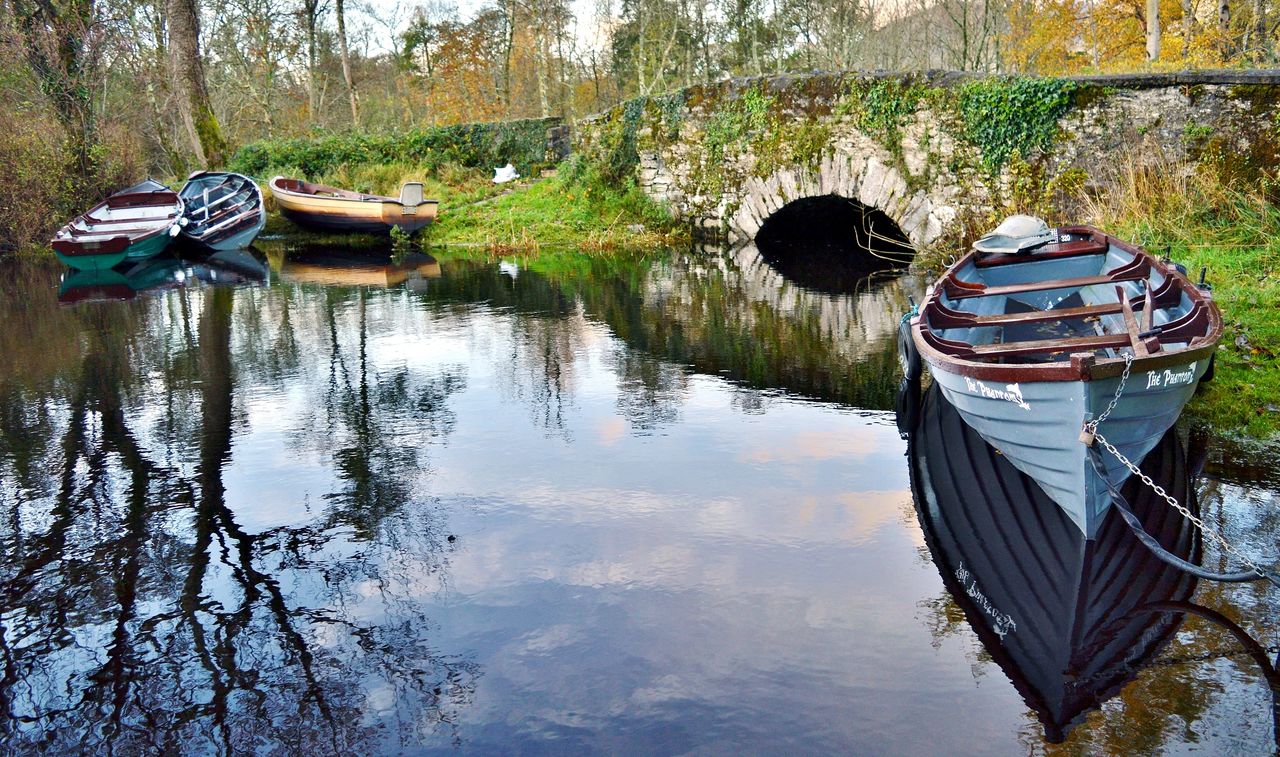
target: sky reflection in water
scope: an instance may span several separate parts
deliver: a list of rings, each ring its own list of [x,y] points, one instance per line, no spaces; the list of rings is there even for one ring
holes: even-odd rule
[[[126,301],[57,306],[57,270],[24,262],[2,270],[5,367],[0,370],[0,471],[5,739],[12,748],[366,751],[759,751],[960,752],[1054,751],[1021,697],[972,632],[940,579],[916,520],[904,450],[889,410],[896,384],[891,331],[915,281],[897,278],[842,297],[799,291],[747,253],[504,276],[495,266],[450,261],[395,274],[360,272],[363,288],[344,286],[330,259],[288,269],[277,256],[266,284],[212,288],[208,274]],[[1271,744],[1270,697],[1257,672],[1222,632],[1192,619],[1146,671],[1072,732],[1067,749],[1122,751],[1187,745],[1266,751]],[[1202,587],[1197,600],[1227,608],[1261,639],[1274,600],[1261,589]],[[1273,489],[1249,489],[1251,517],[1230,516],[1246,542],[1274,542]],[[1239,509],[1247,484],[1238,474],[1203,484],[1205,512]]]

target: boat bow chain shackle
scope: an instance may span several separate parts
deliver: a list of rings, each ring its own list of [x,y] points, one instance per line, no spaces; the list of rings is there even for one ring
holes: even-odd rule
[[[1229,543],[1226,538],[1180,503],[1107,440],[1098,430],[1099,424],[1107,418],[1117,405],[1123,393],[1132,367],[1133,357],[1131,353],[1125,356],[1126,362],[1114,395],[1107,407],[1095,418],[1084,424],[1079,438],[1090,450],[1092,461],[1098,474],[1106,484],[1114,504],[1118,505],[1127,523],[1143,543],[1164,560],[1165,555],[1175,560],[1176,566],[1203,578],[1231,582],[1263,579],[1280,588],[1280,578],[1262,568]],[[1141,523],[1125,505],[1120,490],[1110,482],[1099,454],[1093,443],[1095,439],[1145,485],[1190,522],[1205,536],[1215,543],[1227,554],[1236,557],[1247,567],[1247,571],[1230,574],[1211,573],[1180,559],[1164,550],[1143,528]]]
[[[1134,355],[1130,352],[1125,354],[1125,365],[1113,397],[1105,409],[1095,418],[1086,422],[1080,433],[1079,440],[1087,446],[1091,446],[1094,439],[1098,434],[1098,425],[1106,419],[1115,408],[1120,400],[1129,378]]]

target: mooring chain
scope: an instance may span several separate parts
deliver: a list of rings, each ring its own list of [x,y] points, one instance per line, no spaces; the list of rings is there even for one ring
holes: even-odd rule
[[[1227,539],[1207,524],[1169,494],[1149,476],[1125,456],[1101,434],[1095,431],[1093,433],[1097,440],[1134,475],[1139,477],[1142,482],[1186,518],[1206,536],[1216,543],[1227,553],[1236,557],[1250,570],[1264,580],[1272,580],[1271,576],[1261,567],[1255,563],[1228,542]]]
[[[1080,436],[1080,441],[1090,447],[1095,439],[1134,475],[1187,519],[1206,536],[1216,543],[1228,554],[1234,556],[1243,562],[1247,568],[1261,578],[1269,581],[1274,580],[1266,571],[1235,548],[1220,534],[1165,491],[1162,487],[1125,456],[1098,431],[1099,424],[1108,418],[1120,400],[1129,378],[1133,360],[1133,354],[1128,352],[1125,356],[1125,365],[1113,397],[1105,409],[1098,416],[1084,424]]]

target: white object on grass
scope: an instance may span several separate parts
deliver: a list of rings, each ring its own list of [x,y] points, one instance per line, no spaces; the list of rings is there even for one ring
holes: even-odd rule
[[[493,179],[493,183],[498,184],[506,183],[514,180],[520,177],[513,165],[509,163],[502,167],[495,169],[495,175]]]

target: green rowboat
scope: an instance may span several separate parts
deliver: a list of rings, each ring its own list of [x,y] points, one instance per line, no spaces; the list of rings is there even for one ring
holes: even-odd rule
[[[158,182],[150,179],[116,193],[61,228],[50,243],[61,262],[77,270],[108,270],[125,262],[145,260],[165,250],[178,231],[183,211],[183,202],[176,193]]]

